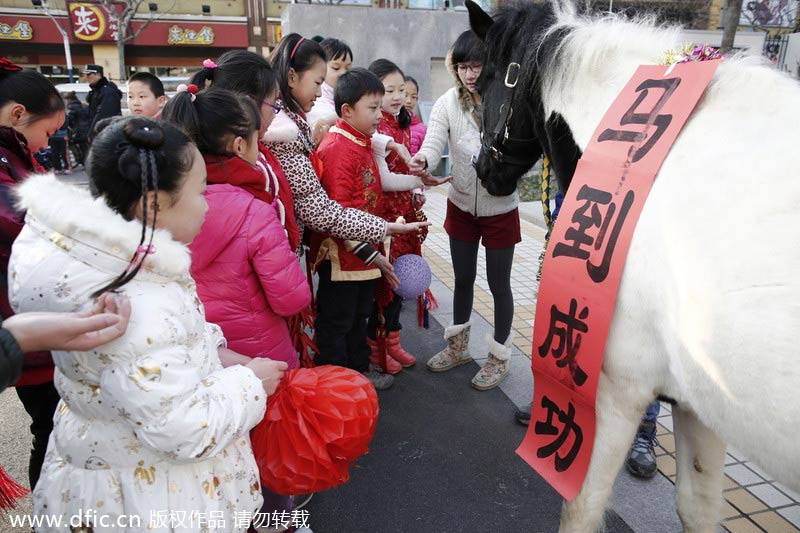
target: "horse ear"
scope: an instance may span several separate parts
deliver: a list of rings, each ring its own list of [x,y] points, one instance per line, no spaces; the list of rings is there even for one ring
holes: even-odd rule
[[[487,32],[494,22],[492,18],[476,3],[472,0],[466,0],[465,5],[469,13],[469,20],[472,31],[481,39],[485,39]]]

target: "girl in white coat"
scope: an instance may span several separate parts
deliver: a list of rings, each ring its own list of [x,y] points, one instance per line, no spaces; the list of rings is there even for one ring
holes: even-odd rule
[[[64,531],[80,526],[108,531],[245,531],[248,525],[241,513],[253,513],[262,505],[258,473],[249,440],[249,431],[264,415],[267,395],[274,391],[287,363],[249,358],[227,350],[219,327],[208,323],[189,272],[190,258],[187,246],[199,231],[206,213],[204,161],[188,137],[173,125],[137,116],[112,122],[95,140],[87,162],[92,192],[43,176],[33,177],[18,189],[21,207],[27,210],[26,224],[13,247],[9,270],[11,301],[16,311],[79,311],[91,309],[94,298],[106,291],[125,293],[133,307],[127,332],[118,339],[92,351],[55,351],[55,383],[61,398],[41,477],[34,492],[34,510],[37,515],[62,516],[61,526],[46,525],[37,531]]]

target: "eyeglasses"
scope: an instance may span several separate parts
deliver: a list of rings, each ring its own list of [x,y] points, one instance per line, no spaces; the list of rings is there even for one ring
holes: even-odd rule
[[[264,104],[269,106],[273,111],[276,115],[280,113],[283,108],[282,104],[278,102],[274,104],[265,101]]]
[[[478,63],[471,64],[457,64],[457,70],[461,72],[465,72],[470,71],[474,73],[480,73],[482,69],[482,64]]]

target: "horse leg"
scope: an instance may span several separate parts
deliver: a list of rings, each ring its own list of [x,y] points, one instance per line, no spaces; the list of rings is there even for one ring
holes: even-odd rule
[[[692,411],[676,406],[672,413],[675,430],[677,462],[677,510],[685,531],[691,533],[712,533],[717,531],[722,500],[721,496],[723,483],[724,463],[726,445],[719,437],[702,423]]]
[[[599,378],[596,405],[596,432],[592,455],[586,478],[578,495],[570,502],[565,502],[562,509],[560,529],[560,533],[585,533],[597,530],[603,522],[606,503],[612,491],[615,480],[622,466],[647,403],[652,400],[635,387],[615,382],[604,373]]]

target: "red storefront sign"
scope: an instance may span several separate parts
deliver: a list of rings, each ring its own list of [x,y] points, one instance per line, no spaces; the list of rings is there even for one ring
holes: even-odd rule
[[[164,47],[173,47],[185,45],[227,48],[246,48],[248,44],[248,30],[246,21],[236,22],[218,22],[210,20],[206,17],[196,20],[171,20],[167,17],[151,22],[136,38],[126,44],[139,46]],[[63,40],[52,21],[45,16],[27,15],[23,18],[9,15],[0,15],[0,28],[5,27],[12,33],[17,26],[24,31],[17,37],[21,41],[29,43],[62,45]],[[115,43],[110,29],[107,14],[100,5],[92,5],[103,13],[105,25],[101,35],[100,28],[93,30],[97,25],[93,20],[88,22],[91,27],[86,29],[95,40],[78,38],[74,32],[73,17],[55,16],[62,27],[70,27],[69,37],[72,44]],[[133,28],[138,28],[143,21],[137,18],[133,23]],[[85,4],[89,3],[71,3],[70,5]],[[24,21],[25,25],[19,26],[20,21]],[[32,35],[32,39],[27,39],[28,35]],[[84,37],[88,35],[83,31]]]
[[[70,27],[74,36],[80,41],[95,42],[115,42],[117,38],[118,27],[112,13],[121,13],[125,5],[119,2],[111,3],[108,8],[98,4],[85,2],[71,2],[67,4],[70,21]]]

